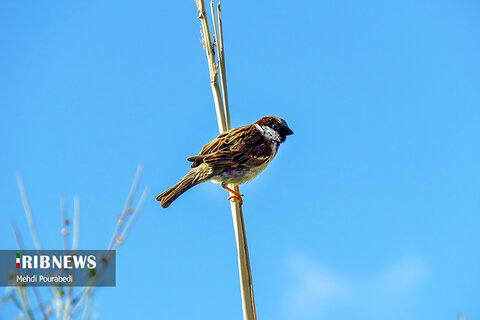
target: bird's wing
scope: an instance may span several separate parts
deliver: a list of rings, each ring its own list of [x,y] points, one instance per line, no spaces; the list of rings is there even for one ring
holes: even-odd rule
[[[202,163],[207,163],[215,167],[235,167],[239,166],[254,167],[262,164],[270,158],[272,154],[272,150],[269,143],[261,133],[252,125],[230,130],[218,136],[215,140],[204,146],[199,155],[187,159],[193,162],[192,167],[196,167]]]

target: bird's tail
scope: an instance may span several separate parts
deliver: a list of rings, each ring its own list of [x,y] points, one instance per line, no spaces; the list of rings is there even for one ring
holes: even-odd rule
[[[195,168],[188,172],[186,176],[180,181],[176,184],[167,190],[156,197],[156,200],[161,201],[161,207],[166,208],[181,195],[188,190],[196,185],[209,180],[213,176],[211,168],[207,168],[204,164],[200,166]]]

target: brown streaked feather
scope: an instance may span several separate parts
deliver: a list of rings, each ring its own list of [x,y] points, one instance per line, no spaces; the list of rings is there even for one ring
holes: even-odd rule
[[[192,168],[196,167],[203,163],[209,164],[214,167],[235,167],[239,166],[254,167],[261,165],[272,156],[272,150],[270,144],[254,125],[250,125],[230,130],[221,134],[214,140],[203,147],[199,155],[190,157],[186,160],[192,161]]]
[[[209,180],[213,175],[212,170],[205,165],[198,167],[191,170],[179,182],[167,190],[156,197],[156,200],[161,201],[161,207],[166,208],[181,195],[188,190],[193,187],[199,184]]]

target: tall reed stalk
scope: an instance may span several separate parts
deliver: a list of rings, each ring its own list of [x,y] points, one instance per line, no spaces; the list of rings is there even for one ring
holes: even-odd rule
[[[217,5],[217,15],[212,1],[210,5],[215,35],[216,43],[212,42],[212,39],[205,8],[204,0],[196,0],[198,11],[198,18],[200,19],[202,30],[202,42],[206,52],[210,76],[210,82],[214,100],[219,130],[222,133],[231,129],[228,102],[223,37],[223,33],[221,11],[221,1]],[[236,241],[241,291],[243,314],[244,320],[253,320],[257,319],[256,314],[252,278],[243,215],[242,206],[236,197],[231,203],[231,209]],[[236,185],[229,185],[229,187],[239,194],[239,187]],[[216,61],[215,45],[218,49],[218,66]],[[219,85],[218,76],[218,71],[220,71],[221,85]],[[218,21],[215,19],[218,15]]]

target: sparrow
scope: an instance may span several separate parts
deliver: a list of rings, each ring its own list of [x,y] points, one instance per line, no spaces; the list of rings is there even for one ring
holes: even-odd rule
[[[208,181],[220,183],[222,188],[234,194],[228,200],[236,198],[243,204],[242,196],[227,186],[228,184],[239,185],[254,179],[258,174],[264,170],[276,155],[279,145],[285,141],[287,136],[294,134],[284,120],[276,116],[265,116],[253,124],[229,130],[221,134],[215,139],[204,146],[198,155],[187,158],[191,163],[191,170],[176,184],[156,197],[156,200],[161,201],[161,207],[166,208],[181,195],[189,189],[201,183]]]

